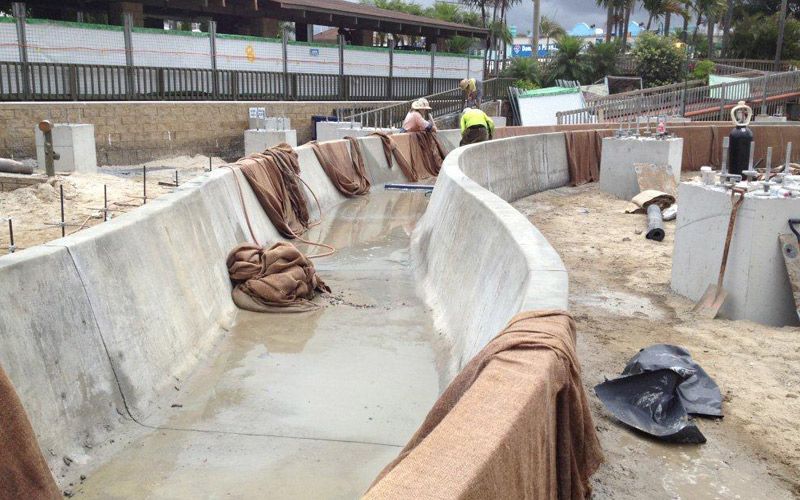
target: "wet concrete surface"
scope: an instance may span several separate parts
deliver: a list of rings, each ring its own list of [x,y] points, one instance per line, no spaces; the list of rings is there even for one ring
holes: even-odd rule
[[[368,486],[384,465],[393,459],[414,432],[440,392],[441,379],[430,314],[418,297],[408,259],[409,235],[428,202],[423,193],[376,191],[368,197],[346,201],[304,236],[309,240],[335,245],[335,255],[314,260],[319,273],[334,292],[318,299],[320,310],[298,314],[258,314],[240,311],[235,328],[227,333],[190,378],[144,424],[154,427],[93,473],[74,493],[85,498],[357,498]],[[307,254],[319,253],[321,249],[300,245]]]

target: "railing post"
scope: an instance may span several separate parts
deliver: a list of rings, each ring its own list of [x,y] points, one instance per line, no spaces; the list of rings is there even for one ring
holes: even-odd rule
[[[288,67],[288,33],[285,29],[282,34],[282,64],[284,84],[284,98],[289,101],[290,91],[290,87]]]
[[[134,65],[133,54],[132,35],[133,19],[131,12],[126,12],[123,14],[124,28],[124,39],[126,63],[126,95],[128,99],[132,99],[134,95],[134,82],[133,67]]]
[[[212,75],[212,95],[215,99],[219,99],[219,91],[218,74],[217,61],[216,34],[217,26],[215,21],[211,20],[209,23],[210,58]]]
[[[235,101],[239,99],[239,93],[238,91],[239,87],[238,83],[239,77],[239,71],[231,71],[229,80],[231,88],[230,89],[230,94],[233,100]]]
[[[29,64],[27,49],[26,26],[26,4],[23,2],[14,2],[12,5],[12,10],[16,23],[17,37],[20,63],[22,68],[22,93],[25,100],[32,100],[32,94]]]
[[[338,37],[338,42],[339,50],[338,54],[339,64],[339,96],[341,100],[346,100],[347,96],[347,92],[345,87],[344,64],[344,51],[345,43],[344,36],[340,34]]]
[[[430,76],[428,94],[430,95],[434,93],[434,87],[435,65],[435,60],[437,47],[437,43],[431,43],[431,51]]]
[[[720,106],[720,121],[725,121],[725,110],[726,96],[727,84],[723,83],[721,87]]]
[[[768,79],[769,77],[765,75],[764,78],[763,93],[763,97],[761,109],[761,114],[766,116],[767,112],[767,108],[768,86]]]
[[[78,101],[79,93],[79,86],[77,72],[77,67],[73,64],[68,65],[68,75],[70,92],[70,96],[73,101]]]
[[[389,69],[387,85],[387,98],[391,100],[393,98],[394,90],[393,92],[394,62],[394,55],[395,41],[393,38],[388,41],[389,51]]]
[[[685,86],[681,91],[680,98],[681,99],[680,104],[680,113],[681,117],[685,117],[686,113],[686,100],[687,94]]]

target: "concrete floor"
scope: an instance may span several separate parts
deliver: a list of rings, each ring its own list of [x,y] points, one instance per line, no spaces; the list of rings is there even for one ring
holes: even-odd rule
[[[156,428],[133,442],[96,471],[74,493],[85,498],[356,498],[365,490],[384,465],[393,459],[416,429],[439,394],[442,379],[430,315],[416,295],[413,274],[408,261],[409,234],[428,202],[422,193],[385,192],[379,187],[368,197],[344,202],[305,238],[335,245],[337,254],[314,261],[321,276],[333,289],[333,295],[317,299],[324,307],[316,312],[297,314],[260,314],[240,312],[236,325],[173,397],[147,424]],[[320,250],[302,248],[309,255]]]

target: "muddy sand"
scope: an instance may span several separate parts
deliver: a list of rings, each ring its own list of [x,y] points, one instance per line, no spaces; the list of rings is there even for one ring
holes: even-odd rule
[[[771,328],[745,321],[699,320],[692,317],[693,302],[670,291],[671,262],[675,222],[666,222],[666,239],[660,243],[644,239],[646,216],[623,214],[626,203],[600,191],[597,183],[575,188],[562,188],[531,196],[513,204],[540,230],[559,253],[570,275],[570,308],[577,321],[584,384],[590,396],[594,419],[607,460],[593,479],[595,498],[684,498],[689,499],[734,498],[800,498],[800,435],[797,428],[800,412],[800,327]],[[697,419],[698,426],[709,441],[703,445],[667,445],[624,427],[602,406],[592,387],[619,374],[629,359],[641,348],[658,343],[676,344],[687,348],[695,359],[718,382],[723,394],[723,419]]]

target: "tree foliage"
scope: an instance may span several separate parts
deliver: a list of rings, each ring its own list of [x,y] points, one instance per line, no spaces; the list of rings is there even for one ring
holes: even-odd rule
[[[591,75],[591,69],[588,63],[586,54],[583,53],[585,45],[581,38],[565,35],[558,38],[556,45],[557,52],[546,68],[546,74],[545,83],[549,84],[553,83],[558,79],[578,81],[585,84]]]
[[[762,13],[751,16],[747,16],[739,20],[735,25],[731,40],[730,55],[737,58],[772,59],[775,55],[775,49],[777,45],[778,33],[778,14],[766,17]],[[800,59],[800,21],[793,18],[787,17],[782,52],[782,58],[786,60],[793,60]]]
[[[589,69],[589,79],[593,82],[608,76],[617,74],[617,65],[618,55],[620,50],[619,43],[615,41],[599,43],[590,46],[586,56]]]
[[[645,86],[650,87],[671,84],[681,80],[684,75],[685,70],[684,66],[686,58],[685,48],[679,45],[676,40],[670,37],[663,37],[648,33],[643,33],[638,38],[632,52],[636,65],[637,72],[642,78]]]
[[[512,78],[516,80],[515,85],[520,88],[529,89],[538,88],[541,84],[541,80],[540,69],[537,61],[533,58],[516,58],[502,71],[502,76],[508,78]]]

